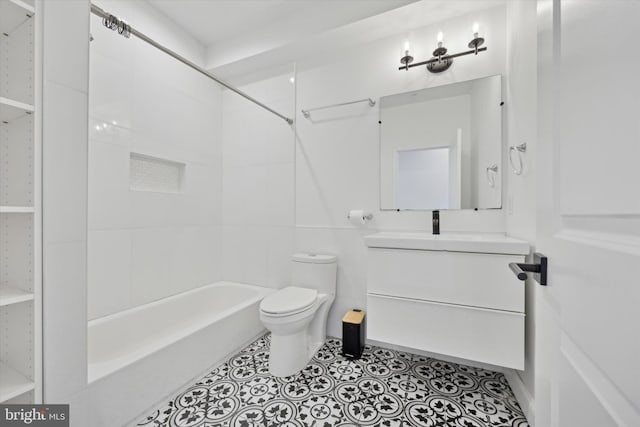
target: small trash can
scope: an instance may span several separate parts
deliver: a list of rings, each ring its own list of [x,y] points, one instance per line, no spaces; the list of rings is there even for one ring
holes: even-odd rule
[[[357,309],[353,309],[345,314],[342,321],[343,323],[343,345],[342,350],[343,356],[352,359],[360,359],[364,348],[365,338],[365,325],[364,321],[365,317],[365,313],[361,310]]]

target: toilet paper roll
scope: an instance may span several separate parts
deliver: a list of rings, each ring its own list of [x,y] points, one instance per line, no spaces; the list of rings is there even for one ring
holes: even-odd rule
[[[367,215],[363,210],[350,210],[348,214],[348,218],[352,224],[356,225],[360,225],[364,224],[366,219]]]

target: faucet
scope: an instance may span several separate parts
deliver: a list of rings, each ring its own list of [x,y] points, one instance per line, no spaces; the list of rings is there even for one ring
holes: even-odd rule
[[[439,235],[440,233],[440,223],[439,210],[433,210],[432,213],[432,230],[433,235]]]

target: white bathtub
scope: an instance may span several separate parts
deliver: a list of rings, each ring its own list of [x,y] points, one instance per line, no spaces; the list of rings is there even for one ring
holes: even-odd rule
[[[92,409],[97,412],[99,425],[111,426],[120,425],[131,420],[188,381],[212,366],[262,332],[264,328],[259,318],[259,302],[273,290],[266,288],[231,282],[218,282],[112,315],[90,321],[88,325],[88,378]]]

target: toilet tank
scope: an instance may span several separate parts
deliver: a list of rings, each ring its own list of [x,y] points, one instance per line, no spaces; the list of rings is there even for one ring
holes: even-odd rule
[[[337,258],[335,255],[303,253],[293,254],[292,261],[292,286],[315,289],[322,293],[335,294],[337,273]]]

